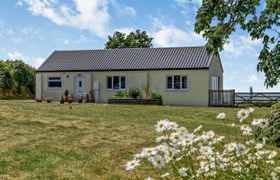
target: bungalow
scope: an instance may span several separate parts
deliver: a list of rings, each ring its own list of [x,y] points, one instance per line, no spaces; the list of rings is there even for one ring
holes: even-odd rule
[[[208,106],[209,96],[209,89],[218,90],[223,89],[223,70],[220,58],[207,52],[204,46],[198,47],[181,47],[159,48],[139,48],[117,49],[87,50],[61,51],[54,51],[38,69],[36,75],[36,99],[44,99],[51,97],[55,100],[59,100],[60,96],[67,90],[76,98],[94,89],[96,103],[106,103],[117,91],[121,91],[136,87],[143,89],[149,84],[150,87],[161,94],[163,98],[163,104],[168,105],[185,105]]]

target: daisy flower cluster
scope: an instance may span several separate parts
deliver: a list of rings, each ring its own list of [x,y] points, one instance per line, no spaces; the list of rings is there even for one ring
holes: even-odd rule
[[[253,107],[248,109],[242,109],[236,114],[239,121],[238,125],[232,126],[232,128],[238,128],[243,138],[237,142],[225,142],[225,137],[217,135],[214,131],[206,131],[200,126],[191,131],[184,127],[180,126],[175,122],[170,121],[166,119],[158,121],[155,127],[155,131],[161,134],[156,139],[158,146],[143,148],[139,154],[135,154],[132,160],[127,162],[124,168],[128,171],[132,171],[136,169],[143,170],[147,170],[146,174],[151,174],[147,179],[217,179],[269,179],[278,180],[280,175],[280,167],[274,159],[277,155],[276,151],[267,149],[265,138],[260,142],[254,139],[253,132],[255,126],[259,128],[264,128],[268,126],[268,120],[264,119],[254,119],[251,117],[254,111]],[[226,113],[221,113],[217,116],[217,120],[226,118]]]

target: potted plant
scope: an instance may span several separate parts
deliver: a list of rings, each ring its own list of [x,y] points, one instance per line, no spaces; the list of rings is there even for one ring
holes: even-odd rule
[[[73,97],[72,93],[69,94],[68,102],[70,105],[73,101]]]
[[[81,103],[83,102],[83,96],[79,96],[81,97],[78,97],[78,102]]]
[[[51,103],[52,102],[52,98],[50,97],[47,98],[47,103]]]
[[[62,93],[60,100],[60,104],[64,104],[64,97]]]
[[[64,95],[64,102],[68,102],[69,92],[68,90],[65,90]]]

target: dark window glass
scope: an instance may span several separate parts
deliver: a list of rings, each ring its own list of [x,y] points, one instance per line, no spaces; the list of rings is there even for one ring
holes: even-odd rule
[[[180,89],[180,76],[174,76],[174,89]]]
[[[61,81],[49,81],[48,83],[48,87],[53,88],[61,88],[61,83],[62,85]]]
[[[167,89],[172,89],[172,76],[168,76],[167,79]]]
[[[107,89],[112,89],[112,77],[108,77],[107,80]]]
[[[182,76],[182,89],[187,89],[187,76]]]
[[[79,81],[79,87],[82,87],[82,81]]]
[[[60,80],[61,80],[61,77],[49,77],[50,82],[51,81],[55,80],[53,81]]]
[[[121,89],[125,89],[126,88],[125,85],[125,77],[121,77]]]
[[[114,76],[113,79],[113,88],[115,89],[119,89],[119,84],[120,86],[119,81],[119,76]]]

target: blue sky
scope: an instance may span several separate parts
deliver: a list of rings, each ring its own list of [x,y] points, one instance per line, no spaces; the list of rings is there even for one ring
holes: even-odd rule
[[[65,49],[103,49],[107,39],[107,36],[118,30],[125,33],[138,29],[147,31],[150,36],[154,38],[153,43],[154,47],[190,46],[203,45],[206,43],[201,36],[193,32],[195,16],[196,11],[201,4],[201,0],[157,0],[8,0],[1,0],[0,7],[0,59],[22,59],[27,63],[37,68],[54,50]],[[224,89],[235,89],[238,91],[249,91],[249,86],[253,86],[254,91],[280,91],[280,86],[267,90],[263,84],[264,78],[263,73],[257,73],[256,68],[258,53],[261,48],[261,41],[252,41],[245,32],[238,31],[231,36],[230,43],[225,46],[225,50],[221,53],[221,57],[224,69]]]

